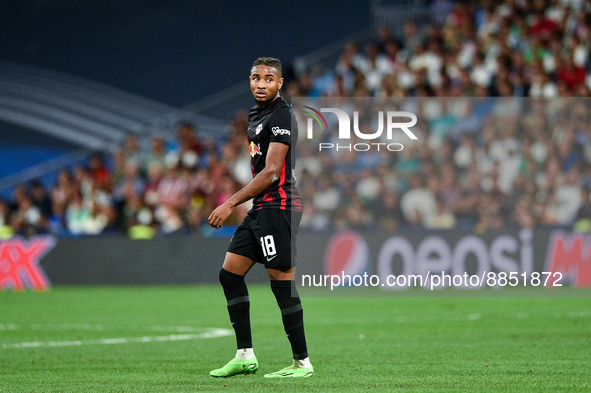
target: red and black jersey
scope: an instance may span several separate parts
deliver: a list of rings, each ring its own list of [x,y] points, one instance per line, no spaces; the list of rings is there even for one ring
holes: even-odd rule
[[[252,173],[254,177],[265,168],[268,149],[271,142],[279,142],[289,146],[285,161],[278,180],[263,192],[255,197],[253,201],[253,210],[270,208],[286,210],[302,211],[301,199],[295,183],[294,171],[295,167],[295,146],[298,136],[297,124],[290,104],[280,97],[261,110],[256,106],[252,108],[249,114],[248,131],[248,139],[250,147]]]

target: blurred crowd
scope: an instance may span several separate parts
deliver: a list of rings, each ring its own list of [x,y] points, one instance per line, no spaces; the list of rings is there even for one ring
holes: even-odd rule
[[[591,86],[591,79],[588,72],[591,22],[591,3],[580,0],[518,0],[463,2],[452,3],[448,0],[437,0],[432,3],[433,22],[419,27],[410,20],[403,25],[403,37],[394,37],[389,26],[380,28],[377,39],[364,45],[353,42],[347,44],[335,67],[315,66],[298,80],[288,84],[287,91],[293,96],[405,96],[435,96],[440,97],[479,96],[518,96],[531,97],[588,96]]]
[[[397,100],[380,98],[347,100],[331,98],[320,100],[303,99],[306,104],[298,102],[297,108],[317,103],[321,107],[339,108],[350,114],[355,110],[360,120],[358,129],[366,135],[378,130],[379,116],[375,113],[399,110],[416,114],[419,122],[411,128],[418,139],[412,140],[400,130],[388,141],[385,130],[378,140],[361,139],[353,133],[350,140],[338,139],[334,131],[322,133],[314,129],[314,139],[300,138],[298,146],[301,155],[297,170],[299,188],[302,193],[304,209],[303,227],[319,231],[329,229],[381,229],[390,231],[398,229],[464,229],[482,233],[518,228],[563,226],[586,232],[591,229],[591,201],[589,197],[591,186],[591,99],[575,97],[553,99],[508,97],[460,98],[432,98],[416,97]],[[397,152],[389,151],[385,146],[394,141],[405,147]],[[335,117],[327,114],[328,129],[339,129]]]
[[[4,238],[14,233],[26,236],[34,234],[51,233],[59,235],[90,235],[128,232],[133,238],[150,238],[156,235],[207,230],[206,220],[213,209],[251,180],[250,163],[245,132],[247,125],[247,114],[240,112],[232,123],[232,133],[217,140],[201,140],[194,126],[188,123],[180,124],[177,129],[177,138],[169,142],[157,137],[150,139],[149,148],[144,148],[140,140],[134,135],[129,136],[124,145],[110,157],[99,154],[91,156],[86,165],[80,165],[60,171],[54,184],[48,190],[38,181],[16,187],[12,203],[0,200],[0,227],[4,227]],[[233,225],[238,224],[249,209],[248,203],[237,208],[226,223]]]
[[[344,150],[320,155],[310,140],[299,138],[297,177],[305,208],[302,224],[303,230],[358,229],[470,229],[480,233],[514,227],[567,226],[583,231],[591,231],[591,100],[577,97],[589,97],[591,89],[589,50],[591,37],[591,5],[581,0],[522,0],[459,2],[436,0],[431,3],[433,15],[431,24],[404,23],[402,37],[394,37],[389,27],[381,27],[375,39],[367,43],[348,42],[335,65],[317,64],[286,82],[283,90],[286,97],[302,97],[309,105],[326,107],[340,97],[404,98],[404,109],[419,114],[418,141],[405,142],[402,152]],[[175,140],[140,141],[133,135],[111,156],[94,155],[87,164],[61,171],[55,184],[48,188],[37,182],[16,187],[12,201],[0,201],[0,228],[27,236],[36,233],[74,234],[127,233],[138,238],[184,231],[210,234],[206,219],[212,210],[251,180],[246,136],[247,114],[241,110],[231,118],[231,133],[214,140],[203,139],[192,124],[179,124]],[[238,224],[250,207],[246,204],[237,208],[227,224]]]

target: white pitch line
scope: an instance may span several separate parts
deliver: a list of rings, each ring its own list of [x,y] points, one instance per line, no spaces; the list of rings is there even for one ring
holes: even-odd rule
[[[7,330],[19,330],[20,328],[20,326],[16,324],[0,324],[0,330],[4,331]]]
[[[92,345],[111,345],[116,344],[139,343],[178,341],[192,340],[197,339],[222,337],[232,335],[235,333],[229,329],[213,328],[205,328],[209,331],[197,334],[187,334],[160,336],[150,336],[126,338],[113,338],[90,340],[58,341],[46,341],[28,342],[9,344],[1,344],[4,349],[16,348],[58,347]]]
[[[57,324],[48,323],[46,324],[31,324],[30,327],[33,330],[75,330],[98,331],[102,331],[106,329],[103,325],[82,323],[74,324],[65,323]]]
[[[202,330],[203,329],[198,327],[184,326],[149,326],[151,327],[146,327],[146,330],[154,332],[166,332],[187,333],[192,333],[197,332]]]

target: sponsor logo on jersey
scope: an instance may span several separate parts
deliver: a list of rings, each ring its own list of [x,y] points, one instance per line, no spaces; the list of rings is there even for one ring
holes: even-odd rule
[[[256,144],[252,141],[251,140],[250,147],[250,153],[251,157],[253,157],[258,154],[258,155],[262,155],[262,153],[260,149],[260,144]]]
[[[263,128],[263,126],[264,125],[260,124],[256,127],[255,134],[258,135],[259,135]]]
[[[275,136],[280,135],[290,135],[290,130],[285,129],[281,129],[278,127],[273,127],[271,131]]]

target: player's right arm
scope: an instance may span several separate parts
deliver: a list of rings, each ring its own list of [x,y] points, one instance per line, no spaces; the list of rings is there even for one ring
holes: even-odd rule
[[[265,168],[250,181],[246,186],[231,197],[223,204],[217,207],[211,214],[208,219],[209,223],[213,227],[219,228],[232,212],[236,206],[253,198],[263,192],[278,180],[284,165],[286,156],[289,149],[289,145],[278,142],[270,142],[265,163]]]

